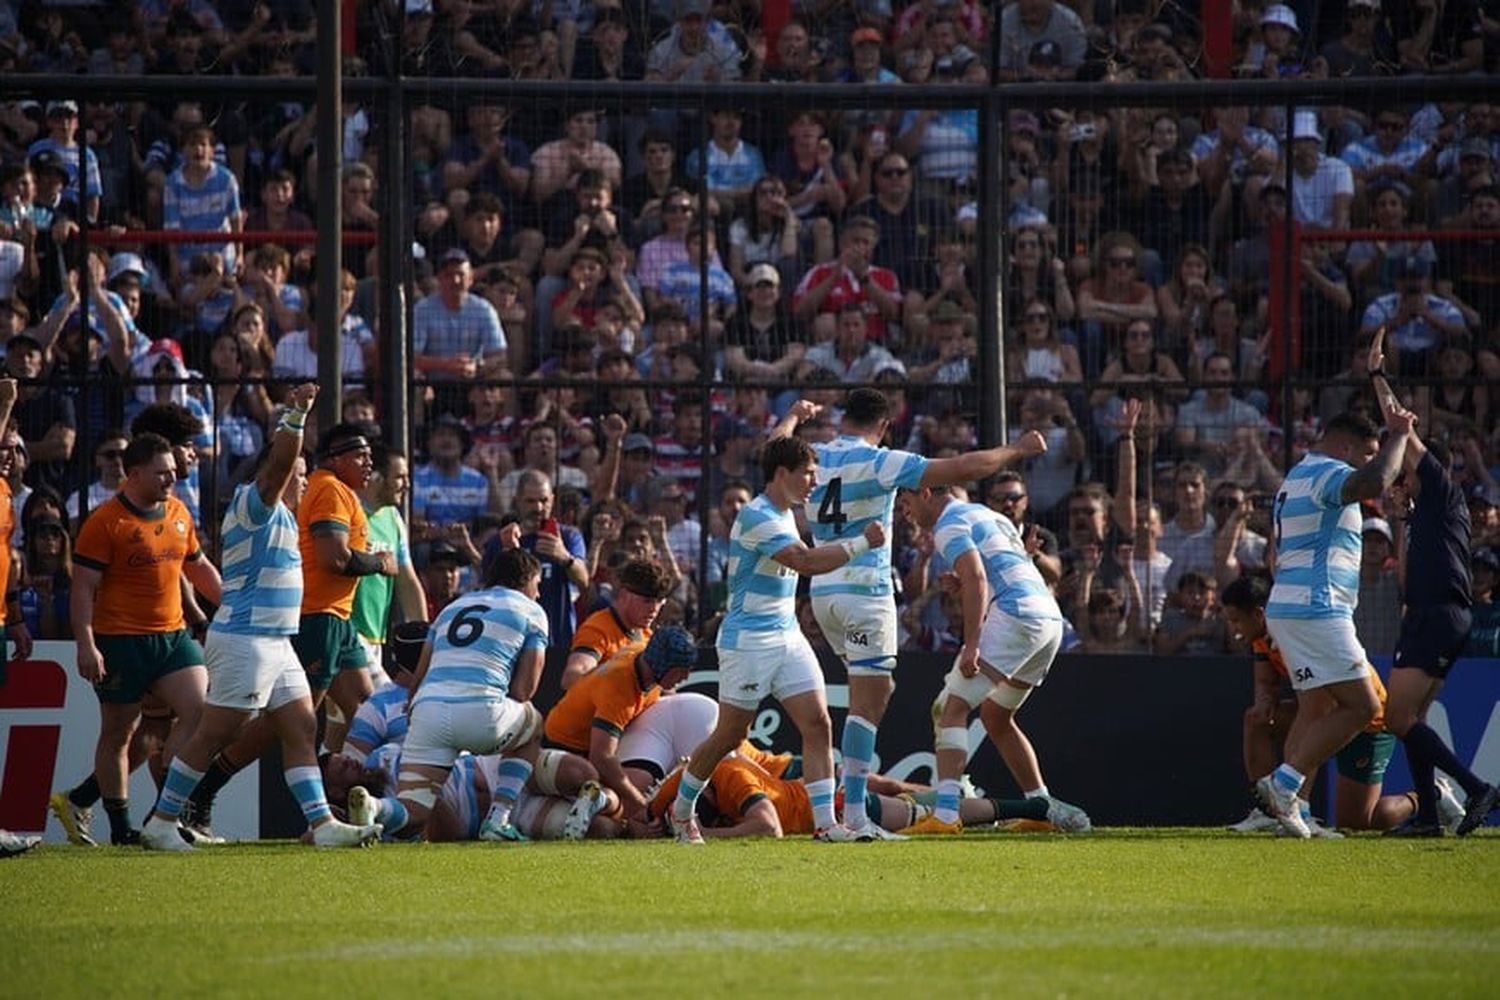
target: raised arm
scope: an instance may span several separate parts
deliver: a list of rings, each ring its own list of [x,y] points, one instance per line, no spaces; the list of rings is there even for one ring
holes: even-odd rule
[[[1137,522],[1136,495],[1136,484],[1137,472],[1135,432],[1141,409],[1141,402],[1137,399],[1127,399],[1125,403],[1120,422],[1121,435],[1118,444],[1117,478],[1111,513],[1113,520],[1129,537],[1134,538]]]
[[[289,408],[278,422],[269,457],[256,476],[256,489],[265,507],[272,508],[278,503],[290,479],[303,445],[303,428],[319,389],[318,383],[305,383],[292,388],[288,397]]]
[[[1409,411],[1399,407],[1386,412],[1387,435],[1374,458],[1346,478],[1341,489],[1341,502],[1346,504],[1376,499],[1388,489],[1400,473],[1407,446],[1413,438],[1416,416]]]
[[[959,456],[929,461],[920,484],[925,487],[936,487],[965,484],[993,476],[1014,462],[1023,461],[1043,454],[1048,450],[1045,438],[1039,431],[1027,431],[1012,445],[969,452]]]

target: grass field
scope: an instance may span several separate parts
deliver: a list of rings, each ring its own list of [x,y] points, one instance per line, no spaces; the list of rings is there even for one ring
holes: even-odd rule
[[[154,856],[137,850],[46,847],[0,864],[5,943],[0,949],[0,997],[195,995],[546,996],[730,995],[916,997],[1015,995],[1344,995],[1495,996],[1500,978],[1500,834],[1482,832],[1466,840],[1399,842],[1370,837],[1308,843],[1198,831],[1115,830],[1072,839],[1043,835],[966,835],[961,842],[819,845],[806,841],[715,843],[696,851],[665,843],[385,846],[361,852],[321,852],[282,843],[208,848],[190,856]]]

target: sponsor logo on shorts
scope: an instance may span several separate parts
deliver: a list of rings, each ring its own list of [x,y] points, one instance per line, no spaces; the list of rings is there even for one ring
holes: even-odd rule
[[[850,631],[846,635],[846,644],[867,647],[869,646],[868,633]]]
[[[760,686],[758,682],[748,682],[741,684],[739,690],[742,692],[754,692],[758,691]]]
[[[1294,673],[1294,678],[1296,681],[1303,682],[1311,680],[1315,673],[1309,668],[1299,668]]]

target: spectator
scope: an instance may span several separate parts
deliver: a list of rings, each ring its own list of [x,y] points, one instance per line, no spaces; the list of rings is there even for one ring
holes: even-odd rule
[[[703,176],[709,191],[721,205],[745,204],[756,182],[767,173],[760,149],[742,139],[743,112],[739,107],[720,106],[710,113],[710,138],[704,146],[689,153],[685,163],[685,172],[692,177]]]
[[[697,395],[682,395],[677,398],[672,418],[671,432],[658,435],[653,442],[653,478],[674,480],[682,486],[690,509],[695,509],[697,491],[709,453],[709,448],[704,436],[705,401]]]
[[[689,227],[692,225],[698,208],[685,190],[672,189],[663,198],[662,216],[664,228],[662,233],[642,246],[638,259],[635,273],[643,293],[647,310],[655,323],[659,323],[658,313],[668,301],[661,293],[661,283],[666,272],[673,265],[684,262],[688,259],[686,240]],[[716,253],[713,258],[714,263],[718,263]]]
[[[960,182],[968,181],[977,175],[978,111],[958,109],[942,110],[907,110],[901,118],[892,147],[916,167],[927,193],[936,197],[945,196]],[[935,83],[957,82],[949,65],[947,72],[935,72]]]
[[[379,368],[373,335],[362,322],[350,323],[350,312],[357,285],[354,275],[343,269],[340,278],[338,314],[340,332],[342,377],[347,381],[361,383],[372,377]],[[280,379],[298,381],[318,378],[320,370],[318,355],[318,329],[316,319],[316,293],[309,294],[305,329],[288,332],[277,342],[272,367],[273,374]]]
[[[1052,0],[1018,0],[1001,10],[998,30],[1001,42],[998,76],[1001,80],[1019,80],[1035,78],[1037,74],[1032,65],[1033,54],[1039,46],[1055,45],[1058,50],[1056,67],[1046,74],[1048,79],[1072,80],[1085,60],[1086,36],[1082,21],[1070,7]]]
[[[1077,384],[1082,380],[1081,366],[1076,348],[1060,340],[1052,310],[1045,300],[1036,299],[1028,302],[1021,313],[1020,342],[1010,350],[1007,360],[1007,372],[1010,378],[1056,383]]]
[[[91,222],[98,221],[102,186],[98,158],[93,150],[83,145],[78,139],[79,107],[75,100],[52,100],[47,103],[45,122],[48,135],[33,142],[27,149],[28,159],[45,151],[57,154],[67,172],[64,198],[76,207],[79,203],[79,188],[81,182],[84,210],[83,215]]]
[[[1371,302],[1362,319],[1362,333],[1373,334],[1377,328],[1387,327],[1387,344],[1395,348],[1400,370],[1409,374],[1425,375],[1443,338],[1466,332],[1463,313],[1453,303],[1431,291],[1430,266],[1420,258],[1408,257],[1400,265],[1397,272],[1397,291],[1380,297]]]
[[[696,507],[689,507],[691,501],[681,482],[668,478],[658,478],[653,481],[647,491],[649,508],[652,519],[659,518],[664,522],[664,536],[676,565],[687,568],[687,578],[697,579],[702,527],[695,515]]]
[[[1369,187],[1376,184],[1396,185],[1403,195],[1410,197],[1431,173],[1437,150],[1411,133],[1412,115],[1398,107],[1385,107],[1376,112],[1373,123],[1374,135],[1345,145],[1339,157],[1351,167],[1356,184],[1356,194],[1362,194]]]
[[[312,220],[296,208],[296,177],[289,169],[276,168],[267,172],[261,187],[260,205],[249,211],[245,224],[246,229],[252,231],[281,231],[311,232],[315,228]]]
[[[1439,156],[1439,166],[1443,177],[1432,194],[1427,207],[1427,218],[1441,225],[1463,228],[1472,224],[1471,200],[1477,192],[1495,184],[1493,152],[1489,139],[1481,136],[1468,136],[1456,148],[1451,146]]]
[[[1371,186],[1371,228],[1390,233],[1390,237],[1371,241],[1355,241],[1350,244],[1345,259],[1351,284],[1359,291],[1358,301],[1363,302],[1395,290],[1397,282],[1396,272],[1408,257],[1418,258],[1433,266],[1437,264],[1437,254],[1431,241],[1412,241],[1399,239],[1401,231],[1409,228],[1410,189],[1401,183],[1382,181]]]
[[[1184,244],[1177,254],[1170,278],[1157,290],[1156,295],[1168,342],[1174,345],[1190,345],[1209,330],[1212,301],[1225,290],[1223,281],[1213,274],[1210,255],[1205,247],[1196,243]],[[1189,366],[1194,364],[1190,355]]]
[[[454,525],[475,526],[483,514],[500,512],[500,483],[492,467],[490,476],[462,462],[472,446],[471,432],[458,417],[444,414],[429,427],[427,442],[428,462],[415,468],[412,475],[411,514],[412,536],[418,541],[444,537]]]
[[[1174,584],[1183,572],[1194,570],[1213,574],[1215,570],[1214,548],[1218,526],[1208,509],[1207,472],[1203,466],[1192,460],[1177,464],[1174,482],[1175,513],[1171,521],[1164,526],[1159,545],[1162,552],[1170,558],[1174,570],[1168,578],[1169,585]]]
[[[1144,322],[1152,327],[1159,312],[1152,288],[1140,278],[1142,252],[1139,244],[1131,234],[1117,231],[1105,235],[1100,243],[1095,277],[1088,278],[1080,286],[1077,297],[1079,318],[1085,322],[1083,359],[1086,372],[1099,371],[1106,346],[1113,349],[1115,344],[1129,347],[1125,340],[1126,331]]]
[[[1191,155],[1184,149],[1172,149],[1158,155],[1156,165],[1158,184],[1148,188],[1143,208],[1142,242],[1163,262],[1177,262],[1189,247],[1201,250],[1209,244],[1209,219],[1211,202],[1195,172]]]
[[[637,246],[660,234],[665,226],[665,207],[669,194],[686,194],[690,203],[696,205],[698,198],[696,180],[685,175],[677,161],[675,140],[666,132],[647,130],[640,142],[644,167],[641,172],[628,177],[621,190],[619,200],[635,223],[630,235],[630,246]],[[717,204],[710,198],[710,214],[716,214]]]
[[[429,381],[441,383],[472,379],[477,376],[496,377],[506,366],[507,341],[494,307],[470,291],[473,275],[467,252],[455,248],[444,253],[437,262],[437,290],[421,299],[414,308],[412,326],[412,368]],[[439,392],[438,408],[454,412],[461,401],[454,393]]]
[[[1162,622],[1156,631],[1154,649],[1158,654],[1169,655],[1184,653],[1191,655],[1217,654],[1227,652],[1227,629],[1215,606],[1216,589],[1212,578],[1200,572],[1190,571],[1180,575],[1175,589],[1176,603],[1164,612]]]
[[[303,327],[306,308],[306,296],[301,288],[288,280],[291,272],[292,258],[286,250],[273,243],[264,243],[254,248],[248,255],[243,279],[240,283],[234,305],[236,309],[247,300],[260,306],[264,315],[271,320],[271,327],[277,337]],[[111,271],[115,270],[112,262]]]
[[[1226,584],[1245,573],[1259,571],[1265,568],[1268,545],[1267,538],[1252,527],[1252,521],[1259,522],[1257,511],[1269,511],[1270,496],[1266,493],[1256,493],[1252,499],[1240,484],[1233,480],[1223,480],[1214,487],[1211,503],[1212,514],[1216,527],[1213,557],[1213,577],[1221,584]],[[1186,573],[1195,571],[1185,567]]]
[[[645,60],[635,39],[631,37],[629,20],[622,9],[614,7],[597,7],[594,12],[594,20],[589,36],[583,42],[572,65],[571,79],[583,81],[622,81],[643,79],[645,75]]]
[[[1248,108],[1233,106],[1217,110],[1214,117],[1215,128],[1201,133],[1189,148],[1205,190],[1219,191],[1228,183],[1237,186],[1245,184],[1250,177],[1269,175],[1276,166],[1281,154],[1279,143],[1271,133],[1250,124]]]
[[[799,275],[798,258],[801,245],[801,221],[786,199],[787,189],[782,179],[767,175],[755,183],[747,210],[730,225],[729,270],[740,287],[748,292],[751,288],[750,273],[759,265],[764,264],[779,272],[776,284],[779,293],[783,277],[790,283]],[[814,250],[814,258],[821,260],[832,256],[832,234],[825,219],[814,237],[815,247],[820,239],[827,245]]]
[[[73,636],[70,611],[72,560],[70,536],[62,521],[50,512],[36,515],[26,526],[21,574],[17,582],[17,597],[27,629],[35,640],[71,640]]]
[[[789,142],[771,158],[769,173],[782,179],[786,183],[788,205],[801,221],[807,222],[815,238],[821,234],[823,256],[814,258],[820,260],[832,255],[832,221],[843,213],[847,200],[837,167],[833,142],[828,137],[824,118],[817,111],[808,110],[795,113],[788,126]]]
[[[933,347],[928,350],[906,352],[911,363],[908,368],[908,377],[914,383],[929,383],[953,385],[971,385],[976,381],[974,368],[977,354],[977,339],[973,333],[977,323],[958,306],[949,300],[940,300],[928,316],[929,325],[926,340]]]
[[[1479,657],[1500,657],[1500,603],[1497,599],[1497,586],[1500,582],[1500,553],[1489,547],[1478,547],[1472,552],[1472,589],[1473,595],[1472,624],[1464,651],[1465,655]],[[33,636],[43,637],[33,629]]]
[[[945,208],[936,201],[917,193],[909,161],[899,152],[889,151],[875,161],[874,194],[855,205],[854,214],[872,219],[877,227],[877,238],[871,260],[874,264],[894,273],[901,288],[912,289],[925,286],[933,269],[937,236],[944,228]]]
[[[687,260],[667,266],[657,290],[661,297],[678,305],[689,319],[689,336],[696,336],[705,314],[708,322],[711,342],[722,343],[725,324],[736,308],[737,298],[734,280],[717,261],[716,242],[713,230],[694,223],[686,233]]]
[[[514,500],[514,511],[519,517],[519,547],[531,552],[542,562],[542,573],[538,600],[549,617],[549,641],[563,648],[570,644],[576,621],[575,603],[580,592],[587,588],[590,583],[586,561],[587,553],[581,532],[568,524],[560,524],[553,514],[553,495],[551,479],[544,473],[535,469],[526,469],[518,479]],[[490,545],[485,552],[486,564],[499,550],[499,545]]]
[[[522,476],[528,471],[545,474],[549,495],[554,479],[564,487],[580,490],[588,490],[588,477],[576,466],[563,463],[559,456],[559,432],[554,424],[538,420],[529,425],[522,434],[522,460],[520,465],[501,479],[496,505],[502,512],[513,507]]]
[[[243,218],[241,211],[238,181],[231,170],[214,160],[215,138],[212,128],[202,125],[189,128],[183,135],[183,164],[168,176],[163,192],[163,228],[169,231],[201,231],[234,233],[241,230]],[[206,251],[220,255],[225,273],[233,273],[238,265],[237,245],[232,243],[177,244],[169,259],[171,280],[174,287],[180,288],[195,256]]]
[[[1014,235],[1006,278],[1005,297],[1006,323],[1009,328],[1023,326],[1033,303],[1039,300],[1048,308],[1050,326],[1069,323],[1076,315],[1076,306],[1068,281],[1066,264],[1044,242],[1042,229],[1027,226]]]
[[[1079,574],[1079,599],[1073,622],[1080,641],[1078,651],[1090,654],[1110,654],[1137,653],[1144,650],[1146,633],[1140,623],[1140,588],[1132,569],[1125,570],[1122,579],[1126,588],[1124,592],[1094,585],[1101,562],[1097,547],[1091,547],[1085,554]]]
[[[806,367],[832,372],[846,383],[864,383],[872,381],[879,370],[891,364],[901,364],[891,352],[870,338],[864,312],[857,302],[846,302],[839,310],[835,338],[831,341],[818,343],[806,352],[804,363]]]
[[[520,210],[532,179],[532,154],[524,141],[505,131],[512,118],[510,108],[502,104],[479,101],[464,108],[466,131],[454,140],[442,169],[442,185],[446,193],[445,204],[452,216],[460,216],[467,209],[466,200],[480,194],[490,194],[500,200],[502,216],[517,220],[524,218]]]
[[[566,120],[563,137],[547,143],[536,149],[531,160],[532,169],[531,188],[533,199],[542,204],[559,191],[577,186],[582,172],[589,170],[596,171],[608,181],[612,190],[618,189],[622,176],[622,165],[619,157],[610,146],[598,138],[599,111],[591,107],[574,109]]]
[[[1459,308],[1469,326],[1479,331],[1492,331],[1500,327],[1500,283],[1494,280],[1494,263],[1500,253],[1500,186],[1491,184],[1474,191],[1470,196],[1467,226],[1495,234],[1491,237],[1470,241],[1466,240],[1446,243],[1440,260],[1441,268],[1437,293]],[[1493,367],[1484,373],[1490,378],[1500,378],[1500,367]]]
[[[864,316],[866,333],[871,340],[884,344],[888,337],[887,324],[896,322],[900,314],[902,295],[899,279],[892,271],[872,263],[879,236],[878,225],[869,216],[856,216],[846,219],[840,233],[839,254],[835,259],[810,269],[803,277],[792,297],[793,311],[800,321],[813,324],[813,341],[825,342],[840,324],[833,319],[842,314],[846,305],[854,305]]]
[[[76,436],[76,420],[73,402],[65,393],[37,382],[43,373],[44,355],[43,346],[25,333],[12,337],[6,345],[5,363],[9,374],[21,383],[12,416],[22,436],[28,457],[28,483],[34,487],[45,485],[61,493],[72,489],[71,462]]]
[[[1354,626],[1361,645],[1371,657],[1388,657],[1394,652],[1399,634],[1401,615],[1401,592],[1396,560],[1393,555],[1397,550],[1391,524],[1382,517],[1365,517],[1361,531],[1363,544],[1361,560],[1358,602],[1354,612]]]
[[[227,499],[242,480],[242,466],[254,460],[264,443],[272,414],[272,404],[264,384],[248,380],[254,360],[251,352],[230,329],[224,329],[216,336],[209,354],[209,372],[214,380],[212,412],[216,415],[215,440],[219,443],[216,450],[215,477],[221,499]]]
[[[1123,340],[1123,349],[1108,363],[1098,380],[1104,385],[1091,394],[1091,405],[1097,411],[1108,404],[1119,391],[1118,383],[1143,382],[1155,384],[1168,383],[1183,384],[1185,380],[1175,361],[1156,346],[1154,325],[1147,319],[1132,320],[1126,325]]]
[[[1408,4],[1392,4],[1389,16],[1403,70],[1407,72],[1438,75],[1460,75],[1478,71],[1483,67],[1484,49],[1478,7],[1474,0],[1413,0]]]
[[[646,62],[646,80],[691,83],[731,82],[740,78],[741,53],[716,20],[711,25],[719,30],[710,30],[709,12],[710,6],[707,0],[677,0],[677,21],[666,35],[650,49]]]
[[[427,603],[427,618],[432,621],[450,603],[462,594],[462,583],[464,572],[471,564],[471,557],[445,540],[437,540],[430,545],[426,562],[421,571],[420,579]]]
[[[1291,205],[1294,220],[1312,229],[1343,230],[1350,227],[1350,212],[1354,194],[1353,172],[1345,162],[1322,154],[1323,138],[1315,111],[1298,111],[1294,116],[1292,136],[1292,174]]]
[[[753,499],[753,487],[746,481],[727,480],[719,489],[718,504],[710,516],[707,573],[704,585],[708,592],[709,606],[716,610],[722,610],[727,605],[730,550],[729,537],[735,519],[743,507]]]
[[[129,438],[122,432],[117,430],[106,430],[99,438],[94,447],[93,458],[95,477],[88,487],[86,500],[81,496],[82,490],[75,491],[66,498],[65,507],[72,530],[76,531],[85,513],[92,511],[113,497],[119,490],[125,478],[123,455]]]
[[[1236,379],[1233,360],[1227,354],[1215,353],[1204,363],[1203,380],[1205,387],[1179,409],[1177,417],[1177,442],[1184,452],[1197,458],[1212,473],[1222,472],[1226,465],[1230,445],[1240,428],[1260,429],[1264,423],[1263,415],[1254,406],[1234,397],[1232,387]]]
[[[1336,39],[1324,45],[1320,53],[1331,77],[1356,77],[1394,75],[1398,72],[1398,57],[1388,36],[1381,27],[1381,0],[1348,0],[1345,10],[1347,25],[1345,32]]]
[[[1034,386],[1026,389],[1022,395],[1019,410],[1019,418],[1010,428],[1011,443],[1015,443],[1024,433],[1034,430],[1042,434],[1049,445],[1046,452],[1026,462],[1026,481],[1022,484],[1034,501],[1032,505],[1043,520],[1048,520],[1080,478],[1086,456],[1086,443],[1066,398],[1060,392],[1048,387]],[[1019,511],[1002,512],[1018,517],[1025,513],[1025,503]],[[1021,500],[1027,500],[1024,491]]]

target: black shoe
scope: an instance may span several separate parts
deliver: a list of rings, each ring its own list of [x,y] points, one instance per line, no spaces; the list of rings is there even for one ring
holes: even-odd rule
[[[117,837],[112,835],[111,842],[113,846],[139,846],[141,842],[140,830],[136,829],[130,829],[122,835]]]
[[[1483,792],[1469,798],[1466,803],[1464,816],[1455,829],[1456,836],[1466,836],[1485,822],[1490,814],[1500,806],[1500,788],[1489,784]]]
[[[1443,827],[1437,823],[1420,822],[1413,819],[1385,831],[1382,836],[1404,838],[1442,838],[1445,834]]]

